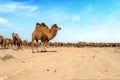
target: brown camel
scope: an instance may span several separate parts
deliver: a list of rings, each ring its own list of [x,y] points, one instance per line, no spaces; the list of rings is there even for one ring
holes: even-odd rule
[[[56,25],[58,24],[51,25],[53,26],[49,29],[46,24],[42,23],[41,24],[37,23],[36,22],[36,27],[33,33],[32,34],[32,51],[34,54],[34,42],[35,40],[38,44],[38,40],[41,40],[42,44],[42,48],[41,51],[45,52],[46,50],[46,48],[45,48],[47,44],[49,41],[49,40],[53,39],[56,35],[58,30],[62,29]],[[38,47],[37,45],[37,50],[39,53]]]
[[[27,40],[23,40],[22,42],[22,46],[26,47],[27,49],[28,45],[28,41]]]
[[[79,42],[78,41],[77,46],[79,49],[81,47],[82,48],[86,46],[86,42]]]
[[[7,49],[11,46],[9,45],[12,44],[12,40],[8,38],[5,38],[4,41],[4,48]]]
[[[22,45],[22,41],[18,34],[16,33],[12,33],[13,44],[18,47],[16,48],[19,49]]]
[[[3,50],[4,47],[4,37],[2,36],[0,36],[0,43]]]

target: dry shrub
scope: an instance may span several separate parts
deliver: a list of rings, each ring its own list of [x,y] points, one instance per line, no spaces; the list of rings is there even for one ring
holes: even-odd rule
[[[6,55],[1,58],[1,60],[6,61],[4,60],[13,59],[15,58],[11,55],[6,54]]]

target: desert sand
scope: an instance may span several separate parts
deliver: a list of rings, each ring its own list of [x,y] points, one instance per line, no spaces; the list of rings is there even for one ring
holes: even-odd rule
[[[99,79],[105,80],[114,79],[112,80],[119,79],[120,79],[120,48],[87,48],[89,47],[81,48],[72,48],[62,47],[58,47],[54,48],[47,48],[47,52],[43,53],[39,52],[40,53],[35,53],[33,54],[31,49],[29,48],[25,48],[17,50],[10,49],[0,50],[0,80],[101,80]],[[8,56],[13,56],[10,58],[3,58],[7,55]]]

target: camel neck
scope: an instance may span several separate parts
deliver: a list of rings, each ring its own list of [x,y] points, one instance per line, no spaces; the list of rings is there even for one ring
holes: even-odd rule
[[[56,35],[57,34],[57,30],[51,29],[50,28],[50,33],[49,40],[53,39]]]

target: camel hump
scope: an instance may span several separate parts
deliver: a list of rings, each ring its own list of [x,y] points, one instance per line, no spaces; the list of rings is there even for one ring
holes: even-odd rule
[[[40,25],[40,23],[36,23],[36,25]]]
[[[0,35],[0,44],[4,39],[4,37]]]
[[[47,25],[45,23],[41,23],[40,25],[40,23],[36,23],[36,29],[37,31],[47,29],[49,29]]]
[[[43,30],[49,30],[48,26],[44,23],[40,23],[42,24],[40,25]]]
[[[0,37],[2,37],[1,34]]]
[[[44,23],[41,23],[41,26],[47,27],[48,26]]]
[[[47,32],[48,34],[49,30],[48,26],[44,23],[38,24],[40,23],[36,23],[36,27],[35,31],[43,33],[43,34]]]
[[[36,30],[39,30],[40,28],[41,23],[40,25],[40,23],[36,23]]]
[[[4,38],[4,37],[0,35],[0,38]]]

